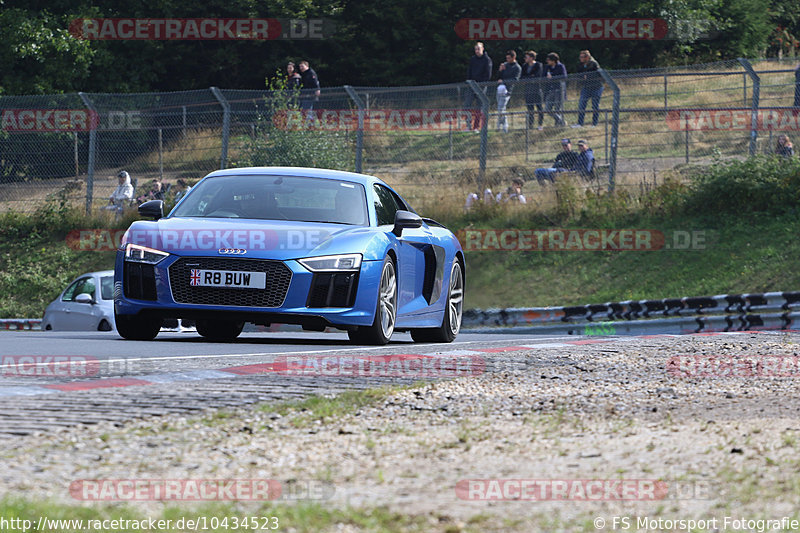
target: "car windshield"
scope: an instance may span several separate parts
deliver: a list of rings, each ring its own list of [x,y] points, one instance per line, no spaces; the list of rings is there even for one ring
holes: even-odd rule
[[[316,222],[356,225],[368,225],[365,188],[360,184],[345,181],[307,177],[262,175],[234,175],[208,178],[194,187],[180,205],[171,213],[170,217],[235,218]]]

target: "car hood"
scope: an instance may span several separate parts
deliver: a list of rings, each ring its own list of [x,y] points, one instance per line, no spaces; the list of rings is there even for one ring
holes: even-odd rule
[[[283,260],[322,255],[363,252],[367,249],[368,243],[375,235],[376,228],[325,223],[242,219],[175,218],[163,218],[158,221],[138,221],[133,223],[126,233],[123,242],[138,244],[182,256],[225,256],[245,258],[265,258]]]

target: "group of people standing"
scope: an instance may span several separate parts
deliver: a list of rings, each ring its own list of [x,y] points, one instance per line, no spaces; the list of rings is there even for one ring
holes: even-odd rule
[[[320,84],[316,72],[310,66],[308,61],[302,60],[297,65],[293,62],[289,62],[286,67],[287,71],[286,89],[291,92],[300,91],[300,108],[307,112],[311,112],[320,95]]]
[[[532,50],[524,51],[524,61],[521,66],[517,61],[517,53],[513,50],[507,50],[505,60],[498,69],[496,95],[498,119],[497,130],[508,132],[508,124],[506,110],[514,89],[516,85],[522,84],[527,111],[527,127],[533,127],[538,113],[538,129],[542,131],[545,111],[553,118],[555,126],[566,126],[563,107],[566,94],[567,69],[556,52],[548,53],[544,63],[537,61],[537,53]],[[603,90],[603,82],[599,70],[599,65],[588,50],[582,50],[579,55],[579,64],[577,68],[581,90],[578,108],[578,122],[572,127],[580,127],[584,126],[585,112],[588,102],[592,101],[592,125],[596,127],[599,117],[599,104]],[[485,49],[483,43],[477,42],[474,48],[474,54],[470,59],[467,75],[467,80],[478,82],[488,82],[492,80],[492,61]],[[481,127],[483,118],[479,112],[473,120],[472,129],[478,131]],[[466,96],[465,107],[472,108],[475,103],[475,95],[470,92]]]

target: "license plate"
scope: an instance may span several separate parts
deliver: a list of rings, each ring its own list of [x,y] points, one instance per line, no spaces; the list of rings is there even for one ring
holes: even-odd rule
[[[235,271],[213,270],[191,269],[190,278],[190,285],[194,286],[211,287],[240,288],[247,288],[264,289],[266,286],[266,273],[262,272],[249,272]]]

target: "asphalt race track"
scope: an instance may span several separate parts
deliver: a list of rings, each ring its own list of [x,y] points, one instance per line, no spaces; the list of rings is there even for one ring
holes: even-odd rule
[[[578,337],[461,334],[453,344],[413,344],[409,334],[396,334],[391,344],[381,347],[353,346],[344,333],[277,332],[273,333],[244,333],[234,343],[209,343],[193,332],[163,332],[152,342],[123,341],[115,332],[37,332],[25,331],[0,334],[0,400],[0,438],[104,421],[122,422],[135,418],[239,406],[265,401],[284,400],[392,384],[399,385],[434,379],[447,379],[509,368],[519,369],[530,364],[530,358],[519,356],[533,350],[570,348],[572,344],[608,342],[611,338],[584,340]],[[326,361],[321,370],[314,367],[299,375],[287,371],[286,361]],[[384,364],[396,364],[387,370]]]

